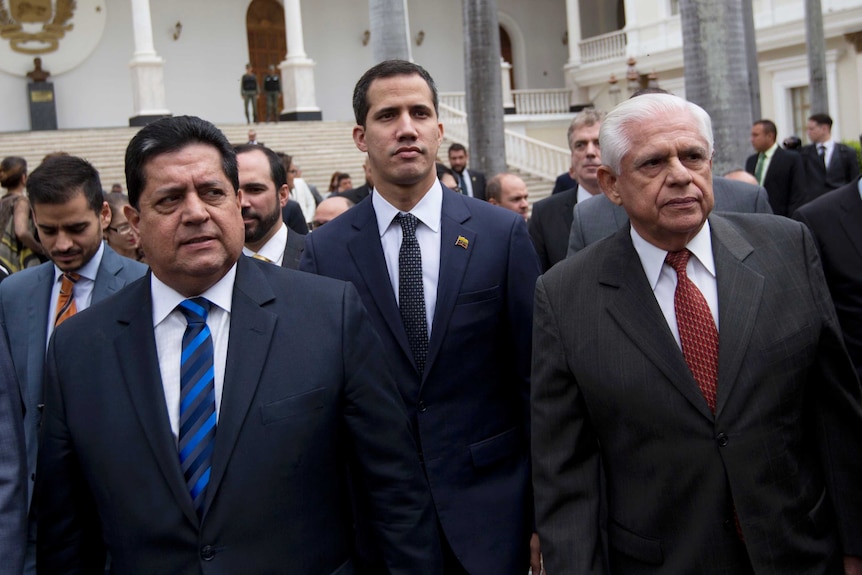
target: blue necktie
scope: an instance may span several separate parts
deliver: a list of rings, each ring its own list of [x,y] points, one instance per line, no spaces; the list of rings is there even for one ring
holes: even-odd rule
[[[181,301],[178,307],[185,317],[188,325],[183,336],[181,364],[181,381],[179,455],[184,476],[198,516],[202,514],[206,488],[209,481],[216,426],[214,383],[214,348],[210,330],[206,322],[211,303],[203,297]]]
[[[421,251],[415,234],[418,221],[415,215],[409,213],[403,214],[399,213],[395,218],[400,224],[402,228],[402,242],[399,253],[399,309],[407,334],[409,343],[418,372],[421,376],[424,371],[428,345],[428,333],[422,273]]]

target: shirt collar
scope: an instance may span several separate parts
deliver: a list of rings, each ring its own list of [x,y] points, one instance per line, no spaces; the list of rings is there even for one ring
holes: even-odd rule
[[[764,153],[767,159],[771,159],[778,147],[778,142],[776,141],[773,145],[768,148]]]
[[[439,231],[442,209],[443,190],[439,180],[435,179],[434,183],[429,190],[423,197],[410,211],[416,218],[435,233]],[[377,220],[379,235],[382,236],[393,222],[394,218],[401,212],[381,196],[375,189],[372,194],[372,203]]]
[[[90,260],[80,268],[74,272],[78,274],[83,278],[91,281],[95,281],[104,252],[105,246],[104,240],[102,241],[98,250]],[[64,272],[54,264],[54,282],[58,281]]]
[[[275,234],[262,246],[260,250],[256,252],[243,246],[243,254],[247,256],[252,256],[258,254],[266,258],[272,262],[276,262],[283,256],[286,245],[288,232],[287,226],[282,222],[281,226]]]
[[[654,291],[660,277],[666,256],[668,251],[657,247],[640,236],[632,226],[630,232],[634,247],[637,252],[648,280]],[[708,219],[696,236],[685,246],[713,277],[715,277],[715,266],[711,243],[710,226]]]
[[[169,316],[181,302],[188,298],[184,296],[157,278],[155,274],[151,274],[151,286],[153,321],[153,325],[157,326]],[[221,279],[200,295],[227,312],[230,313],[237,266],[236,262]]]

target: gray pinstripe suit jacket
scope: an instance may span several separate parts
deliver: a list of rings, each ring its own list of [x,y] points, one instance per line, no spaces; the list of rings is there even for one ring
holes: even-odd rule
[[[784,218],[757,214],[710,215],[718,292],[720,340],[717,412],[711,414],[662,315],[626,228],[558,264],[538,280],[534,324],[532,384],[532,445],[537,524],[548,573],[601,573],[608,568],[615,573],[677,573],[732,574],[750,572],[749,560],[756,573],[838,573],[842,553],[862,555],[862,492],[858,482],[862,472],[860,385],[845,350],[813,241],[804,226]],[[606,492],[608,558],[602,553],[598,524],[601,465]],[[746,544],[741,546],[733,525],[735,508]]]

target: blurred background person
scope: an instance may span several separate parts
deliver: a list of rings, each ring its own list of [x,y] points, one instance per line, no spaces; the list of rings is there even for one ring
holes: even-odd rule
[[[130,226],[124,214],[124,206],[129,205],[128,197],[121,193],[111,192],[105,196],[111,212],[111,220],[105,231],[104,237],[109,246],[120,255],[138,261],[144,261],[144,255],[140,243],[140,238]]]
[[[25,158],[12,156],[4,158],[0,164],[0,185],[8,191],[0,200],[0,252],[0,263],[5,269],[4,276],[29,267],[33,267],[42,263],[40,257],[43,253],[42,247],[35,237],[29,201],[25,191],[27,176],[27,166]]]

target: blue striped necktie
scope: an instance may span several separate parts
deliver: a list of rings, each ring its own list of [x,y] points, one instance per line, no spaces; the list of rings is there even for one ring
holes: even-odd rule
[[[179,455],[184,476],[198,516],[202,516],[203,504],[210,475],[216,425],[214,382],[214,348],[210,330],[206,323],[211,302],[204,298],[200,297],[182,301],[177,308],[185,315],[188,325],[183,336],[181,364],[181,381]]]

